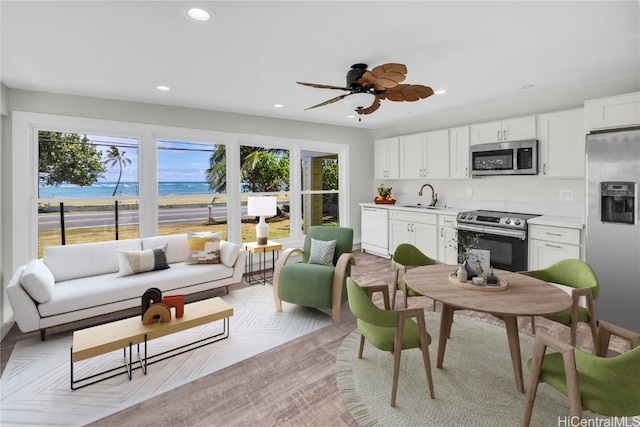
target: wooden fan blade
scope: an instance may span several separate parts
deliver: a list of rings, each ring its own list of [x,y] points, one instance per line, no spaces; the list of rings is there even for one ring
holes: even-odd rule
[[[394,87],[386,89],[384,93],[380,95],[382,99],[387,99],[391,101],[400,102],[406,101],[407,102],[411,102],[426,98],[434,94],[433,90],[430,87],[421,85],[401,84]]]
[[[305,111],[308,110],[319,107],[324,106],[329,104],[334,103],[340,100],[349,95],[351,94],[349,93],[347,94],[341,95],[337,97],[330,99],[324,102],[305,109]]]
[[[370,107],[357,110],[358,115],[369,114],[377,110],[380,106],[380,99],[377,95],[376,98],[374,102]]]
[[[363,75],[358,81],[359,84],[363,86],[367,85],[371,85],[375,90],[383,90],[387,87],[392,87],[398,84],[397,83],[382,79],[377,79],[370,71],[366,71]],[[387,84],[391,84],[391,86],[385,86],[385,82]]]
[[[314,87],[315,88],[332,89],[350,91],[350,89],[348,88],[335,86],[331,85],[327,85],[311,83],[299,82],[295,82],[297,83],[306,86]]]
[[[392,63],[387,63],[373,68],[370,73],[374,76],[376,80],[382,87],[387,88],[393,87],[406,79],[407,69],[404,64]]]

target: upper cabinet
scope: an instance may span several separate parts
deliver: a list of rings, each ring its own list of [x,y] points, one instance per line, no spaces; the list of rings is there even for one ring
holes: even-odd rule
[[[486,143],[513,141],[536,138],[536,116],[528,116],[524,117],[511,119],[493,122],[471,125],[470,145]]]
[[[588,131],[626,127],[640,125],[640,92],[633,93],[585,101],[585,110],[587,129]]]
[[[395,179],[399,178],[399,144],[398,137],[393,137],[377,140],[375,142],[375,151],[374,155],[375,159],[375,179]]]
[[[571,110],[538,115],[538,134],[540,157],[540,176],[555,178],[583,178],[585,171],[585,143],[584,110],[580,108]]]
[[[449,178],[449,133],[447,129],[438,131],[409,135],[400,137],[400,178],[405,179],[438,178]]]
[[[462,126],[464,127],[453,128],[449,130],[449,177],[452,178],[461,179],[470,178],[469,164],[470,126]]]

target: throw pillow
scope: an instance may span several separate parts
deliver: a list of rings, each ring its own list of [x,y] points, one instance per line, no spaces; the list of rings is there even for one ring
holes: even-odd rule
[[[158,248],[137,251],[135,250],[118,250],[119,270],[117,277],[123,277],[149,271],[167,269],[171,267],[167,264],[166,253],[169,244],[165,244]]]
[[[187,233],[187,256],[184,264],[220,264],[220,244],[222,235],[222,231],[218,233]]]
[[[50,300],[53,294],[55,280],[53,274],[45,264],[39,260],[35,259],[28,262],[22,275],[21,280],[22,285],[30,296],[39,303],[44,303]]]
[[[308,263],[314,264],[329,265],[333,265],[333,259],[337,242],[337,240],[326,241],[318,240],[312,238],[311,241],[310,257],[309,255]]]

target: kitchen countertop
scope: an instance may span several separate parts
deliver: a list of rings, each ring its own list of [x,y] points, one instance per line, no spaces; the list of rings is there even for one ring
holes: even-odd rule
[[[584,225],[582,219],[578,217],[552,216],[554,215],[540,215],[542,216],[535,217],[528,220],[528,225],[536,225],[551,226],[568,228],[579,229],[583,229]]]
[[[395,204],[396,205],[388,204],[377,204],[369,202],[361,203],[358,205],[362,206],[380,208],[386,209],[403,210],[407,211],[428,213],[435,214],[452,215],[456,215],[460,212],[464,211],[467,209],[460,208],[441,206],[437,206],[433,208],[426,205],[423,207],[413,207],[417,205]]]
[[[409,211],[414,212],[420,212],[433,214],[450,215],[456,215],[460,212],[471,210],[468,208],[462,208],[442,206],[437,206],[433,209],[426,206],[422,207],[412,207],[416,205],[401,204],[401,203],[393,205],[389,204],[376,204],[372,202],[359,203],[360,206]],[[527,224],[569,228],[582,230],[584,227],[583,219],[579,217],[573,217],[550,215],[543,215],[529,219]]]

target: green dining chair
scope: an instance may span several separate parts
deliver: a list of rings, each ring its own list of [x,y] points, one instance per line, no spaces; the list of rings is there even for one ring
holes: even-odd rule
[[[428,346],[432,339],[427,332],[423,308],[395,310],[389,310],[389,290],[387,285],[372,286],[364,288],[359,285],[349,277],[347,281],[347,287],[349,306],[352,312],[357,317],[357,326],[361,334],[358,358],[362,360],[365,340],[380,350],[392,352],[394,356],[394,363],[392,380],[391,407],[395,407],[400,363],[402,350],[416,348],[421,350],[431,399],[435,399]],[[379,308],[371,299],[374,292],[382,292],[385,309]]]
[[[571,418],[575,417],[570,425],[580,425],[583,408],[604,416],[629,417],[640,415],[640,334],[600,320],[595,349],[595,355],[558,340],[543,332],[537,333],[532,358],[527,363],[531,371],[530,382],[527,392],[523,426],[529,427],[538,385],[542,380],[558,391],[568,396]],[[607,357],[609,342],[612,334],[629,341],[631,350],[612,357]],[[554,349],[555,353],[546,353],[547,347]]]
[[[415,246],[407,243],[404,243],[397,246],[393,254],[391,261],[391,266],[394,271],[394,284],[392,292],[391,307],[395,308],[397,290],[403,291],[404,297],[404,308],[408,308],[408,297],[419,296],[423,295],[408,287],[404,281],[403,276],[407,268],[419,266],[433,265],[438,262],[423,253]],[[435,301],[434,306],[435,309]]]
[[[596,341],[597,330],[594,301],[599,295],[599,282],[593,270],[586,262],[576,259],[564,259],[544,269],[521,272],[521,274],[525,274],[550,283],[562,285],[572,288],[571,293],[573,303],[570,308],[560,313],[543,316],[548,319],[569,326],[571,330],[571,338],[570,342],[571,346],[576,346],[577,326],[579,322],[585,322],[589,324],[594,345]],[[586,298],[586,308],[580,305],[580,297]],[[531,318],[532,329],[535,334],[535,319]]]
[[[333,323],[339,323],[341,307],[347,298],[345,280],[350,274],[351,265],[355,265],[356,261],[352,253],[353,239],[353,229],[344,227],[320,226],[308,227],[303,248],[289,248],[283,251],[277,261],[274,269],[273,286],[275,307],[278,312],[282,312],[282,301],[319,309],[331,309]],[[291,262],[290,257],[297,254],[301,257],[301,262]]]

